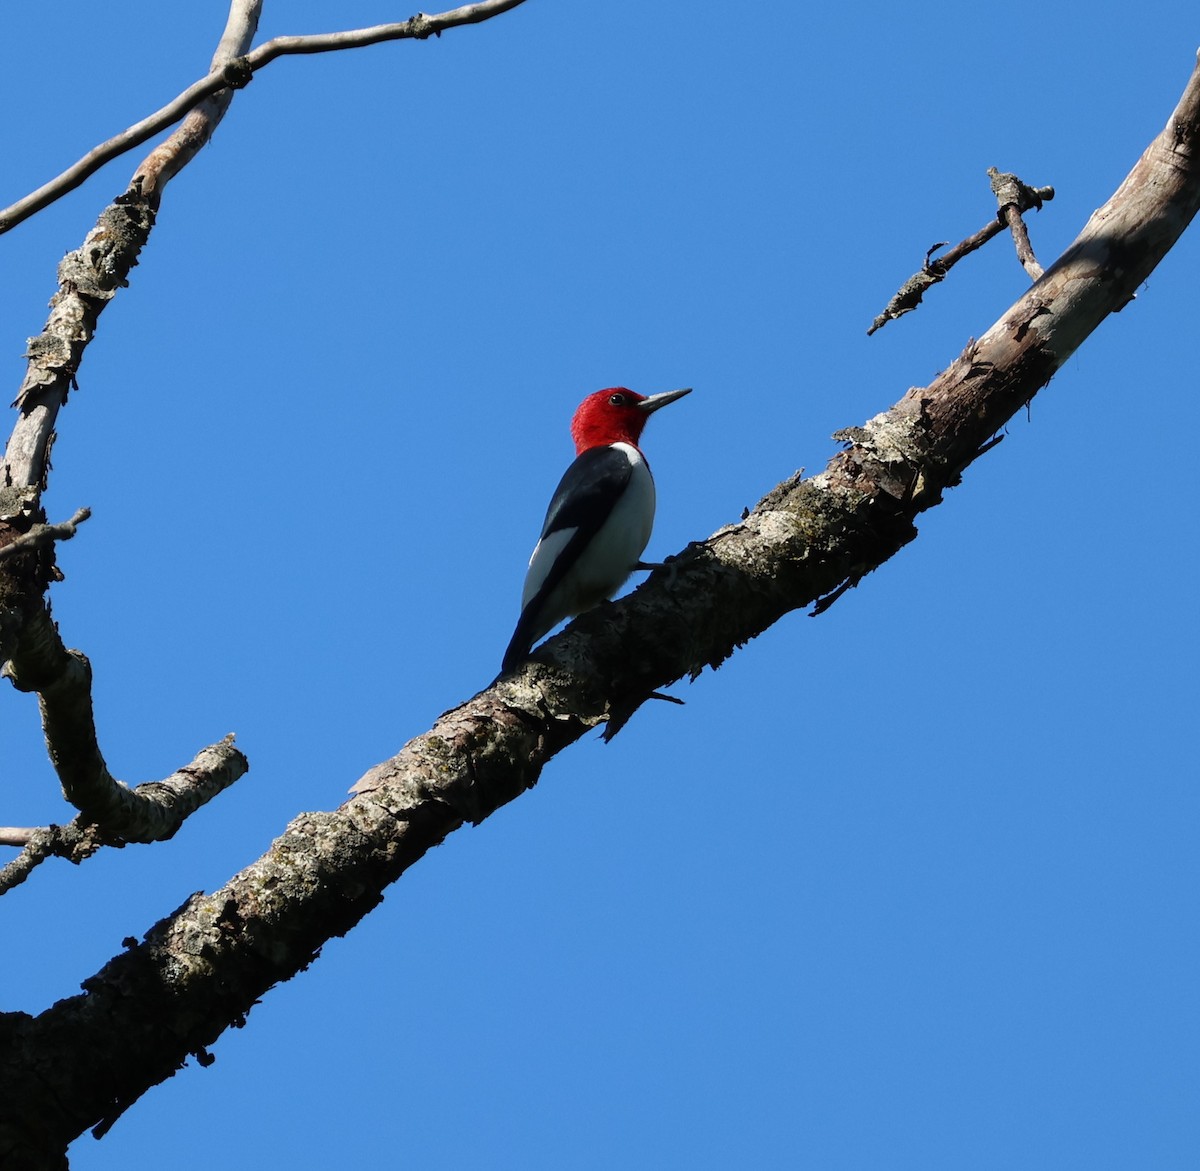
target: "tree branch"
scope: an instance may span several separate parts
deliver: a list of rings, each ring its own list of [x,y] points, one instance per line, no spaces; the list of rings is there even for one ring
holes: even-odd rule
[[[931,260],[932,253],[949,242],[939,242],[928,250],[921,270],[905,281],[881,314],[876,317],[867,332],[869,337],[888,322],[916,309],[921,302],[925,291],[943,280],[957,262],[982,246],[1009,226],[1017,242],[1018,257],[1033,280],[1043,274],[1034,257],[1021,214],[1031,208],[1041,209],[1043,202],[1054,199],[1054,187],[1032,188],[1023,183],[1014,175],[1001,173],[994,167],[988,170],[993,192],[1000,203],[999,215],[978,231],[935,260]],[[1024,245],[1022,249],[1019,233],[1024,235]]]
[[[78,526],[90,518],[92,512],[87,508],[80,508],[68,521],[57,524],[36,524],[24,535],[16,538],[7,545],[0,547],[0,561],[23,551],[28,551],[75,537]]]
[[[191,110],[183,125],[141,162],[126,192],[106,208],[79,250],[68,254],[59,267],[59,288],[51,302],[51,313],[41,335],[30,341],[27,371],[15,403],[22,411],[11,435],[0,472],[0,488],[44,487],[48,450],[57,414],[74,384],[84,350],[94,334],[99,315],[126,279],[151,231],[162,190],[210,138],[232,100],[232,85],[281,55],[335,51],[398,39],[425,39],[451,27],[483,22],[521,4],[525,0],[496,0],[466,5],[433,16],[417,15],[408,21],[339,33],[276,38],[247,54],[258,24],[263,0],[233,0],[227,25],[213,59],[211,73],[162,110],[99,147],[57,179],[0,214],[0,233],[78,185],[107,160],[140,144]]]
[[[1022,215],[1023,211],[1034,208],[1040,211],[1044,198],[1053,198],[1053,188],[1034,189],[1023,183],[1016,174],[999,172],[997,168],[991,167],[988,172],[992,190],[998,201],[1000,220],[1008,226],[1012,235],[1018,258],[1032,280],[1040,279],[1043,274],[1043,270],[1036,259]]]
[[[226,26],[211,62],[209,76],[190,88],[195,94],[192,100],[168,121],[139,135],[127,131],[117,139],[127,139],[127,144],[110,157],[135,147],[178,119],[187,110],[191,111],[178,129],[146,157],[130,181],[129,190],[138,192],[157,206],[157,201],[166,185],[199,151],[209,140],[228,109],[233,97],[233,90],[248,82],[248,76],[241,80],[237,62],[252,42],[260,19],[263,0],[232,0]],[[225,84],[214,88],[209,84],[218,76]],[[92,170],[97,169],[107,159],[99,159]],[[3,213],[0,213],[0,233],[4,225]],[[79,184],[88,176],[81,173]],[[52,194],[50,201],[60,196]]]
[[[0,845],[22,845],[22,853],[0,870],[0,896],[23,882],[40,862],[57,855],[78,865],[104,845],[122,847],[127,843],[166,840],[175,834],[186,818],[246,773],[249,767],[245,757],[234,746],[234,737],[230,735],[220,742],[201,750],[191,763],[160,782],[148,782],[131,790],[105,773],[105,782],[95,786],[106,816],[96,821],[90,812],[83,813],[67,825],[28,829],[11,827],[0,829]]]
[[[66,797],[81,813],[84,824],[99,826],[105,842],[150,841],[171,837],[187,815],[242,775],[249,765],[230,739],[201,753],[194,763],[162,783],[130,790],[109,774],[98,745],[90,695],[91,670],[85,656],[65,649],[43,599],[48,584],[58,576],[53,557],[53,526],[41,526],[40,494],[45,486],[56,417],[73,385],[84,350],[94,334],[99,315],[126,280],[153,226],[160,190],[207,140],[228,106],[229,94],[216,96],[191,114],[185,124],[154,152],[145,176],[103,211],[81,248],[67,255],[58,268],[59,283],[43,333],[29,342],[27,370],[16,401],[19,412],[0,471],[0,599],[0,666],[21,690],[38,690],[45,738]],[[234,0],[214,60],[214,67],[227,63],[250,46],[263,0]],[[31,844],[10,871],[10,882],[20,881],[50,850],[44,837]]]
[[[480,23],[520,5],[525,0],[493,0],[465,5],[434,15],[419,13],[405,21],[343,32],[274,38],[251,52],[246,52],[257,27],[262,0],[234,0],[226,33],[213,60],[211,70],[165,106],[96,147],[61,174],[0,212],[0,235],[8,231],[79,186],[110,161],[139,146],[198,107],[198,117],[181,127],[172,143],[156,148],[133,176],[145,194],[160,190],[208,139],[230,103],[234,89],[246,86],[256,72],[280,56],[331,52],[404,39],[425,40],[449,28]]]
[[[90,664],[82,653],[66,649],[45,607],[25,621],[19,648],[3,671],[19,691],[37,691],[46,743],[66,800],[79,811],[85,824],[98,826],[105,844],[166,840],[175,834],[186,817],[244,775],[249,766],[245,756],[233,746],[233,736],[203,750],[190,764],[163,781],[144,784],[132,790],[111,776],[99,747],[92,709]]]
[[[39,829],[0,831],[0,838],[6,832],[25,836],[22,853],[0,870],[0,895],[25,881],[36,866],[49,857],[56,856],[63,857],[77,864],[94,853],[103,844],[99,829],[77,819],[67,826],[50,826]],[[17,844],[14,842],[0,842],[0,844]]]
[[[68,254],[58,268],[59,283],[43,333],[29,342],[27,371],[14,404],[20,410],[0,470],[0,561],[11,562],[0,571],[0,664],[20,689],[39,691],[44,733],[67,799],[112,842],[160,840],[174,833],[185,816],[240,776],[248,766],[230,740],[205,751],[223,754],[221,767],[194,775],[185,770],[157,786],[131,791],[109,774],[97,742],[90,695],[90,667],[83,655],[65,649],[41,598],[55,576],[52,542],[70,537],[85,515],[80,512],[65,525],[45,526],[40,503],[58,411],[64,405],[100,315],[127,278],[149,236],[163,189],[207,142],[229,106],[235,86],[247,83],[254,70],[283,54],[321,52],[403,38],[423,39],[457,25],[481,22],[524,1],[500,0],[463,6],[436,16],[418,15],[403,23],[323,36],[276,38],[245,58],[257,28],[263,0],[232,0],[226,26],[214,55],[210,74],[168,107],[95,150],[73,168],[17,206],[19,213],[11,222],[0,212],[0,232],[79,184],[103,162],[137,145],[190,110],[182,125],[142,161],[126,193],[104,210],[80,249]]]
[[[138,193],[127,193],[105,209],[79,249],[67,254],[58,267],[59,287],[50,303],[52,309],[41,334],[29,341],[26,373],[14,404],[20,412],[11,434],[0,473],[0,487],[44,489],[47,457],[57,413],[73,387],[85,348],[94,335],[99,315],[123,286],[154,225],[154,205]]]
[[[51,302],[51,313],[41,335],[30,341],[27,372],[14,403],[22,411],[6,448],[2,485],[44,487],[48,446],[58,411],[73,386],[84,350],[93,336],[99,315],[126,280],[150,234],[163,188],[209,139],[229,104],[233,92],[228,90],[193,112],[181,128],[146,157],[126,192],[105,209],[80,249],[67,255],[58,268],[59,288]],[[213,59],[213,70],[221,70],[249,46],[256,31],[263,0],[233,0],[226,26]]]
[[[788,613],[861,578],[917,535],[914,523],[991,443],[994,433],[1042,387],[1107,315],[1122,305],[1174,243],[1200,207],[1200,74],[1197,70],[1171,119],[1118,190],[1048,272],[928,387],[911,390],[890,410],[840,435],[847,444],[816,477],[791,477],[767,495],[748,516],[687,549],[678,573],[657,572],[632,596],[583,615],[521,668],[439,719],[433,729],[364,776],[357,795],[336,811],[300,814],[265,854],[211,895],[196,895],[84,984],[85,994],[61,1001],[35,1018],[10,1013],[0,1024],[10,1057],[0,1071],[0,1156],[39,1135],[45,1150],[55,1151],[90,1125],[102,1131],[150,1086],[171,1075],[188,1054],[203,1054],[227,1026],[240,1022],[266,990],[308,965],[328,938],[345,933],[381,900],[383,889],[463,822],[478,822],[534,784],[547,760],[616,711],[625,711],[671,680],[699,673]]]

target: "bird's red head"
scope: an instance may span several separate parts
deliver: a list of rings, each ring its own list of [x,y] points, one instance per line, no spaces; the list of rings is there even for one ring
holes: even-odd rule
[[[595,447],[624,442],[636,445],[651,413],[691,392],[689,388],[645,396],[622,387],[613,387],[598,391],[585,398],[576,411],[571,424],[571,432],[578,454]]]

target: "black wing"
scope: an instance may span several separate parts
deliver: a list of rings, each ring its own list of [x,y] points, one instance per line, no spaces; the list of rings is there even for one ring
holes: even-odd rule
[[[541,536],[566,528],[586,530],[589,538],[600,529],[630,480],[633,465],[627,452],[615,446],[590,448],[577,457],[564,474],[549,504]]]
[[[630,480],[633,466],[627,452],[614,446],[590,448],[578,456],[561,479],[548,508],[540,540],[556,532],[573,529],[574,533],[548,567],[539,567],[536,553],[529,572],[533,574],[544,568],[544,575],[535,593],[524,606],[514,634],[503,659],[503,671],[510,671],[524,659],[538,634],[537,627],[544,602],[562,580],[581,552],[604,524]]]

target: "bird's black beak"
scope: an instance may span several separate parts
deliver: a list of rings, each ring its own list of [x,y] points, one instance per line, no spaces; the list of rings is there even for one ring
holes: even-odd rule
[[[648,396],[636,404],[637,409],[648,415],[690,393],[692,388],[682,388]]]

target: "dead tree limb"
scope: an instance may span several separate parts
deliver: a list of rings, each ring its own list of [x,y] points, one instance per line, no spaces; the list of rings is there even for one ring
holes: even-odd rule
[[[28,551],[52,544],[57,541],[69,540],[75,536],[78,526],[90,518],[91,509],[81,508],[68,521],[55,524],[36,524],[24,535],[16,538],[7,545],[0,548],[0,562],[21,552]]]
[[[40,504],[58,412],[65,403],[101,313],[126,280],[150,234],[163,189],[209,140],[230,105],[234,89],[247,83],[255,70],[282,55],[332,51],[400,39],[425,39],[451,27],[481,22],[519,5],[524,0],[488,0],[432,16],[419,14],[405,22],[318,36],[276,38],[250,53],[263,0],[231,0],[226,26],[213,57],[210,73],[167,107],[99,147],[58,178],[0,214],[1,233],[80,184],[99,167],[184,117],[181,126],[141,162],[126,192],[105,209],[80,248],[65,257],[58,270],[59,284],[44,331],[29,342],[27,371],[14,404],[19,412],[0,470],[0,622],[0,671],[21,690],[37,692],[47,746],[67,800],[80,811],[77,831],[50,829],[34,831],[21,856],[0,873],[0,893],[22,880],[46,856],[79,856],[79,833],[86,833],[90,847],[162,840],[175,834],[185,817],[243,775],[249,764],[229,738],[204,750],[191,764],[165,780],[130,789],[111,776],[100,750],[91,704],[91,669],[85,656],[64,646],[43,599],[48,584],[59,576],[54,563],[53,542],[70,538],[90,513],[83,509],[63,525],[47,525]]]
[[[231,101],[234,89],[243,88],[260,69],[281,56],[339,51],[403,39],[425,40],[450,28],[484,22],[520,5],[525,0],[486,0],[432,15],[419,13],[405,21],[336,33],[277,37],[248,52],[262,5],[260,0],[234,0],[226,33],[208,74],[191,85],[168,104],[99,145],[61,174],[0,212],[0,234],[7,232],[80,185],[107,163],[146,142],[193,111],[199,113],[179,129],[180,141],[153,152],[134,177],[147,195],[160,188],[206,142]],[[249,38],[240,37],[241,28],[249,28]]]
[[[29,343],[27,371],[17,396],[18,416],[0,470],[0,642],[0,671],[21,690],[38,692],[46,744],[68,800],[79,810],[85,824],[100,826],[100,839],[111,844],[169,838],[187,815],[246,772],[247,762],[230,740],[205,751],[222,755],[221,765],[202,776],[183,770],[158,788],[131,790],[111,777],[100,751],[92,714],[90,666],[85,657],[64,647],[44,599],[47,586],[58,576],[52,543],[36,536],[45,519],[39,500],[46,481],[55,422],[72,386],[84,351],[93,336],[98,317],[126,280],[152,229],[161,188],[210,136],[229,102],[218,97],[193,112],[184,126],[155,152],[160,157],[151,172],[158,184],[144,192],[140,180],[103,212],[81,248],[67,255],[58,267],[59,284],[44,331]],[[256,30],[262,0],[234,0],[214,60],[214,67],[246,51]],[[44,842],[11,873],[27,875],[29,858],[46,856]]]
[[[99,747],[92,708],[90,663],[82,653],[66,649],[49,614],[44,608],[26,622],[20,653],[3,671],[18,690],[38,694],[46,743],[66,800],[82,814],[86,822],[99,826],[106,841],[113,843],[157,841],[171,837],[189,814],[242,776],[249,768],[244,756],[234,748],[232,736],[205,750],[191,764],[164,781],[131,789],[112,778]]]
[[[233,735],[201,750],[190,763],[162,781],[148,782],[131,789],[111,777],[95,744],[94,729],[90,740],[95,752],[90,758],[86,751],[73,753],[68,768],[59,767],[65,795],[82,813],[66,826],[52,826],[31,830],[0,830],[0,844],[22,844],[22,854],[0,870],[0,896],[25,880],[34,867],[47,858],[57,855],[78,864],[104,845],[111,846],[167,840],[177,832],[186,818],[245,774],[249,766],[243,754],[235,748]],[[88,694],[86,720],[90,726],[90,698]],[[76,730],[86,738],[89,727]]]
[[[1023,212],[1032,208],[1040,211],[1045,198],[1053,198],[1053,188],[1034,189],[1025,184],[1015,174],[999,172],[997,168],[990,167],[988,173],[993,193],[997,198],[999,219],[1009,227],[1019,260],[1032,280],[1040,279],[1044,271],[1036,259],[1023,218]]]
[[[936,259],[931,259],[934,252],[945,246],[947,242],[936,243],[927,252],[921,269],[903,284],[880,315],[876,317],[867,332],[869,336],[886,324],[916,309],[928,289],[943,280],[956,263],[988,242],[1008,226],[1017,244],[1018,257],[1033,280],[1043,274],[1035,259],[1022,216],[1023,212],[1035,208],[1039,210],[1044,202],[1054,199],[1054,187],[1031,188],[1013,175],[999,172],[993,167],[987,171],[1000,206],[997,216],[982,228]]]
[[[19,834],[22,838],[22,851],[17,857],[0,869],[0,895],[24,882],[36,866],[50,857],[63,857],[77,864],[96,852],[103,843],[97,827],[87,825],[77,819],[68,826],[53,825],[36,829],[0,831],[0,844],[14,845]],[[5,833],[11,833],[14,840],[4,841]]]

